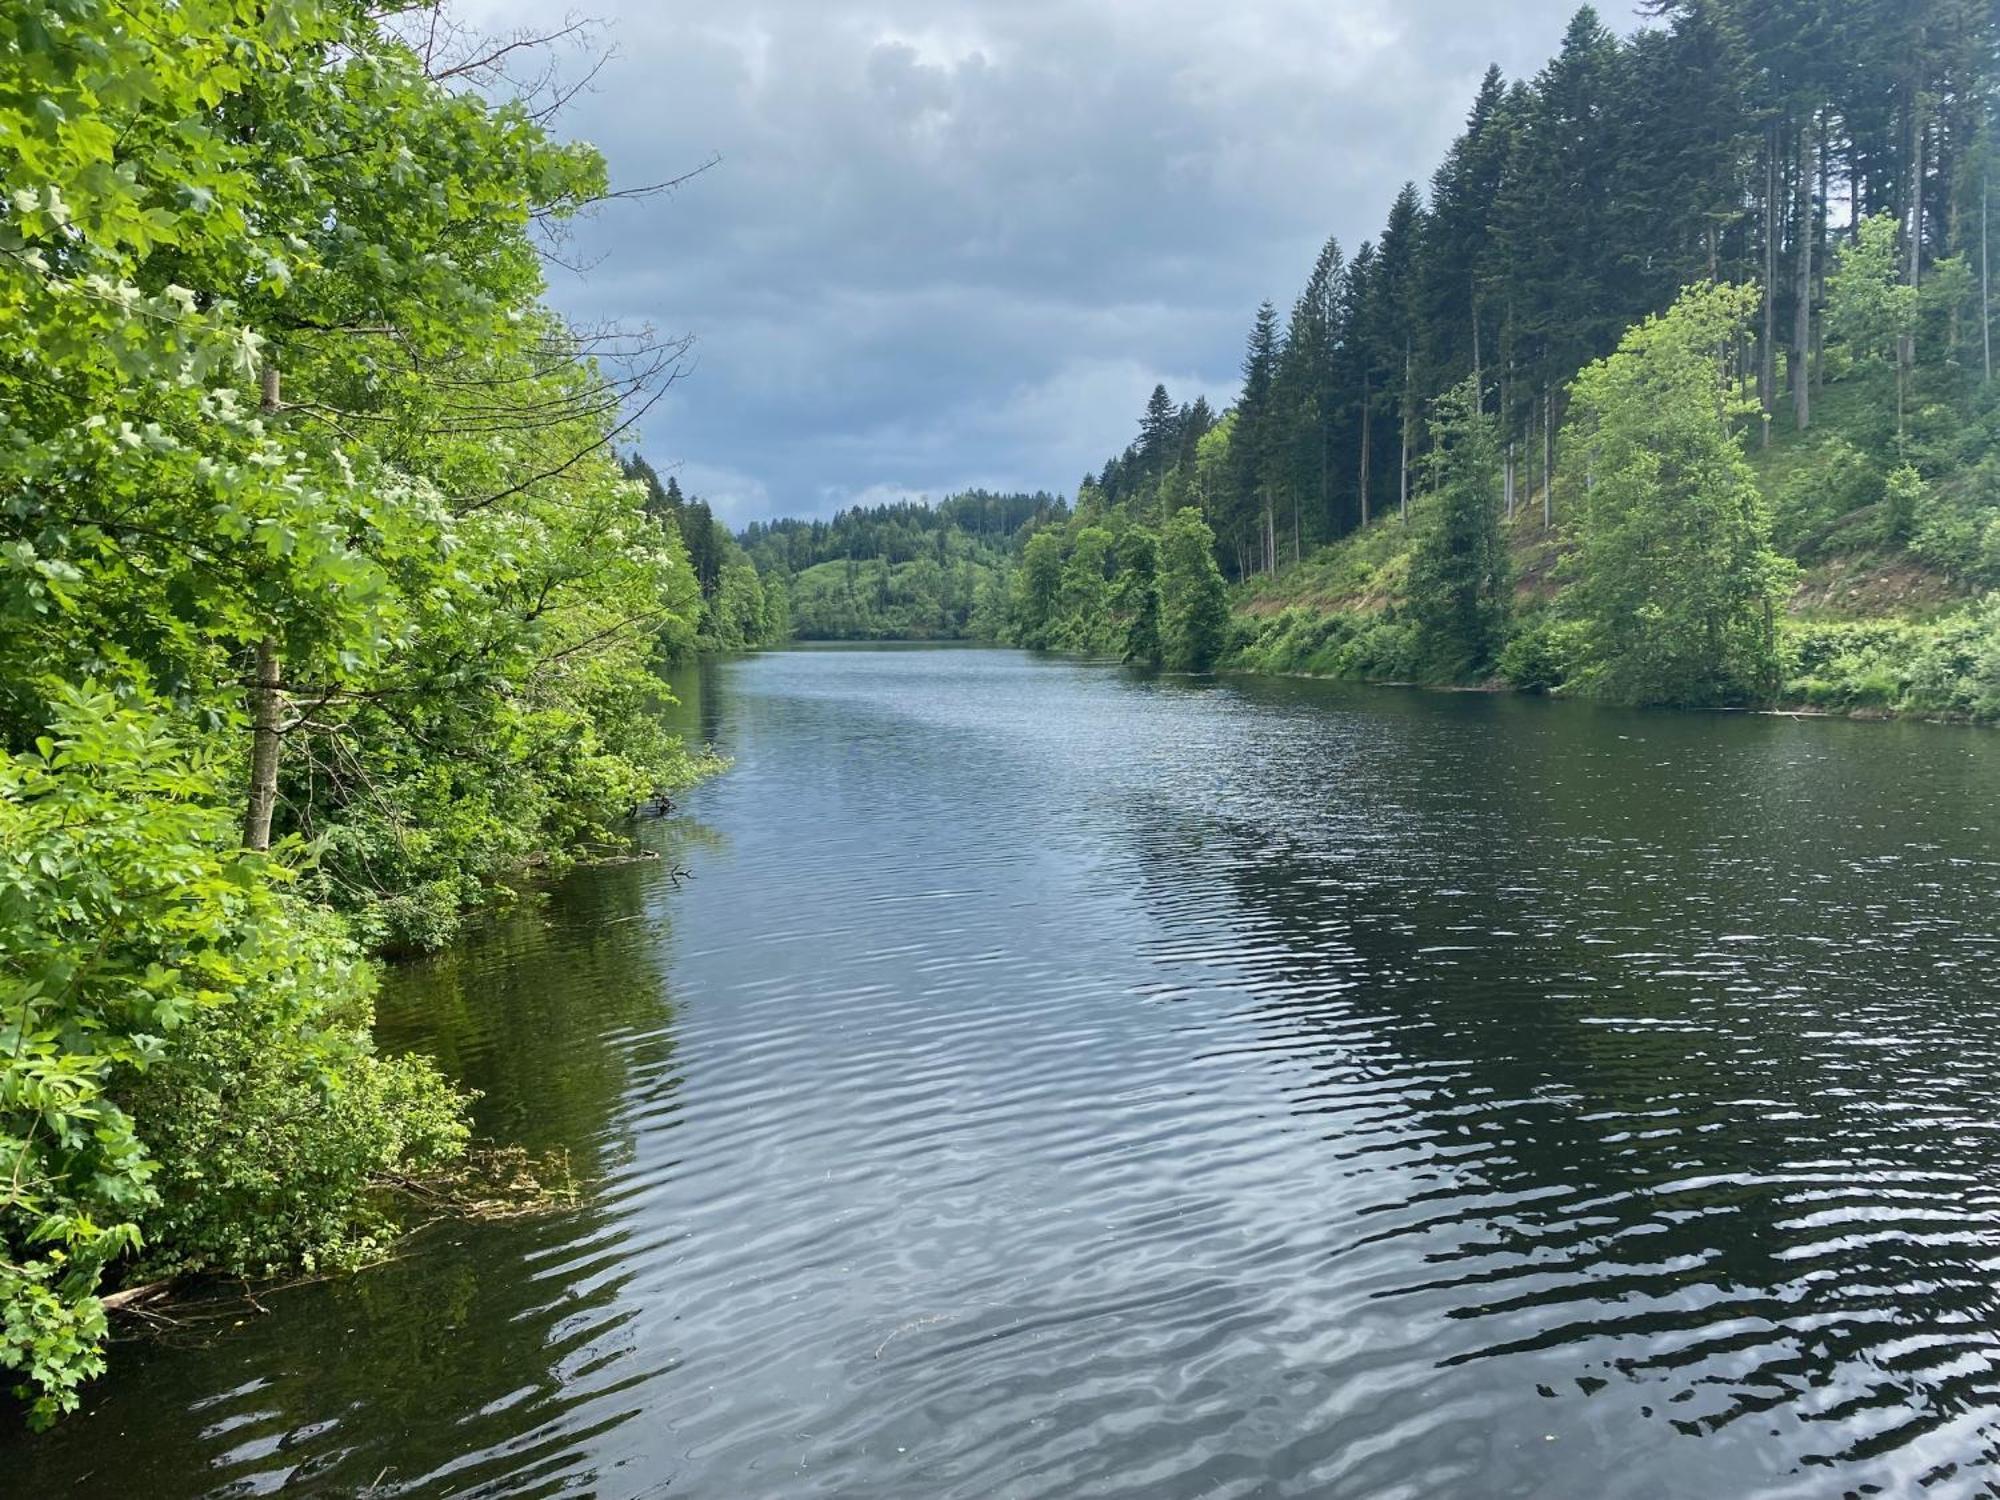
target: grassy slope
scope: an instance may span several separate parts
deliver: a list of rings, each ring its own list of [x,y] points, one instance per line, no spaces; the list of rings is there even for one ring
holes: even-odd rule
[[[1989,677],[2000,668],[2000,614],[1979,605],[1980,592],[1929,567],[1900,547],[1866,541],[1872,506],[1840,519],[1811,549],[1785,625],[1786,705],[1847,712],[1906,712],[1958,717],[2000,717],[2000,684]],[[1410,565],[1412,531],[1391,514],[1362,531],[1240,588],[1235,600],[1240,648],[1234,663],[1239,669],[1378,678],[1396,676],[1395,612]],[[1557,530],[1543,529],[1539,495],[1522,501],[1507,531],[1513,570],[1517,621],[1531,620],[1560,593],[1562,490],[1557,488]],[[1810,452],[1810,444],[1781,429],[1770,451],[1751,455],[1766,493],[1775,497]],[[1837,402],[1821,407],[1832,425],[1844,419]]]

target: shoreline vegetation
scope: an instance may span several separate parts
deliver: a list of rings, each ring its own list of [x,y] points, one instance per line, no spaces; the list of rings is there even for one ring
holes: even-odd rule
[[[566,324],[543,303],[543,262],[575,215],[620,196],[595,150],[556,139],[547,124],[567,95],[553,71],[521,95],[507,68],[575,29],[489,38],[420,9],[385,10],[333,0],[79,0],[0,10],[0,306],[10,337],[0,359],[0,1257],[0,1370],[33,1426],[72,1410],[105,1363],[106,1299],[187,1277],[296,1281],[373,1263],[417,1216],[562,1197],[565,1172],[472,1143],[468,1097],[424,1057],[380,1055],[371,1038],[378,957],[440,948],[472,910],[507,900],[518,885],[620,845],[631,815],[720,769],[665,728],[663,664],[742,639],[734,572],[648,508],[648,488],[621,473],[614,445],[685,368],[688,339]]]
[[[1289,311],[1256,310],[1235,400],[1221,410],[1154,388],[1132,441],[1064,497],[976,495],[753,526],[738,539],[768,591],[796,590],[790,631],[803,639],[970,638],[1168,666],[1448,685],[1489,683],[1616,703],[1751,708],[1991,722],[2000,719],[2000,389],[1994,385],[1990,285],[1995,67],[1991,17],[1922,5],[1839,17],[1842,46],[1826,47],[1827,6],[1662,5],[1661,24],[1620,40],[1587,7],[1575,13],[1556,56],[1530,80],[1489,73],[1426,192],[1406,183],[1378,236],[1349,252],[1329,239]],[[1165,631],[1170,593],[1189,587],[1191,556],[1166,567],[1167,537],[1201,530],[1229,608],[1192,651]]]

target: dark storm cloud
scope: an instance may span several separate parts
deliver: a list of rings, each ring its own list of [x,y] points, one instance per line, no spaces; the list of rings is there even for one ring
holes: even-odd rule
[[[908,493],[942,494],[969,485],[1064,490],[1126,440],[1151,385],[1226,401],[1255,303],[1292,297],[1328,232],[1351,248],[1376,230],[1400,181],[1425,178],[1458,127],[1486,63],[1529,74],[1555,49],[1572,0],[1528,0],[1498,7],[1469,0],[1249,0],[1245,3],[888,0],[871,5],[764,0],[701,6],[620,0],[606,13],[617,54],[561,126],[600,145],[623,186],[674,176],[715,153],[721,163],[671,196],[611,206],[581,228],[571,252],[591,265],[583,276],[552,272],[553,300],[576,318],[642,322],[699,335],[698,366],[647,419],[641,447],[734,522]],[[547,20],[547,7],[524,0],[484,0],[473,12],[488,27]]]

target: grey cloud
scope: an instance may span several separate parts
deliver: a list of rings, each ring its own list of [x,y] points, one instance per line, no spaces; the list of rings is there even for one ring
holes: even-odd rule
[[[1250,316],[1261,297],[1286,302],[1329,232],[1351,247],[1376,230],[1400,181],[1425,178],[1459,124],[1484,66],[1530,74],[1555,48],[1573,0],[1491,5],[1469,0],[1253,0],[1235,4],[934,0],[743,0],[726,8],[614,0],[607,16],[618,55],[561,124],[603,148],[621,185],[667,178],[717,152],[721,164],[672,196],[612,206],[577,231],[588,274],[552,273],[552,299],[576,317],[642,322],[699,336],[699,366],[647,420],[642,447],[737,524],[764,514],[827,512],[858,499],[986,485],[1064,490],[1126,440],[1155,380],[1183,398],[1228,399]],[[494,27],[547,16],[533,0],[478,0],[474,18]]]

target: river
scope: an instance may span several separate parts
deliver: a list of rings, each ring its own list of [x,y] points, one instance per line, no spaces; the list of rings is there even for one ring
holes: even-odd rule
[[[1700,1497],[1990,1494],[2000,1461],[2000,734],[1932,726],[1620,712],[1539,701],[1270,680],[1191,682],[990,650],[798,650],[705,665],[682,710],[735,764],[644,835],[662,859],[582,872],[442,956],[391,976],[381,1028],[478,1088],[483,1133],[569,1153],[593,1187],[573,1212],[428,1230],[389,1266],[220,1308],[168,1337],[121,1341],[85,1412],[47,1437],[0,1447],[8,1495],[538,1495],[753,1497]]]

